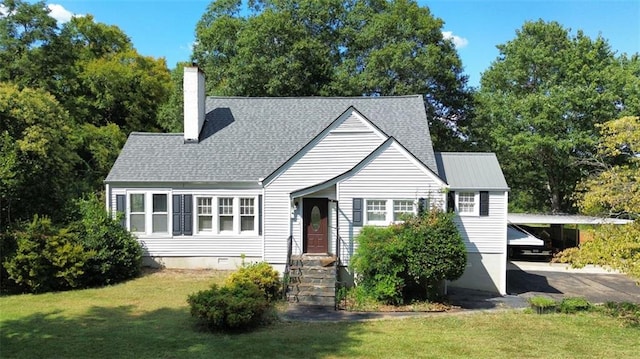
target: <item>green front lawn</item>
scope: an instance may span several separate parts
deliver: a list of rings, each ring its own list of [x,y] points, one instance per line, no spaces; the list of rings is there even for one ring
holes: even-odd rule
[[[360,323],[280,323],[245,334],[215,334],[197,331],[185,301],[188,294],[205,288],[214,281],[221,281],[228,273],[222,272],[162,271],[152,273],[130,282],[106,288],[37,295],[0,296],[0,358],[287,358],[409,358],[413,357],[452,358],[466,357],[475,358],[509,357],[516,358],[633,358],[640,354],[640,328],[625,326],[621,321],[595,313],[537,315],[520,312],[480,313],[457,315],[444,314],[440,316],[406,320],[377,321]]]

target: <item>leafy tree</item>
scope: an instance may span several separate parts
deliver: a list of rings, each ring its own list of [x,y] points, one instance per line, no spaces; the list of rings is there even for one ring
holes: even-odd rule
[[[640,218],[640,160],[640,118],[628,116],[599,125],[601,136],[597,159],[600,164],[600,170],[579,184],[582,191],[577,195],[581,211],[592,215],[619,216],[637,219],[632,225],[602,225],[593,232],[594,239],[584,243],[578,248],[572,248],[560,253],[555,261],[568,262],[577,267],[581,267],[587,264],[595,264],[610,267],[633,276],[640,282]]]
[[[61,211],[73,196],[74,168],[79,159],[75,151],[78,145],[77,138],[73,136],[68,114],[50,94],[44,91],[25,88],[21,90],[15,85],[0,83],[0,144],[3,156],[0,162],[0,224],[31,218],[35,214],[45,215],[60,219],[62,215]]]
[[[82,193],[96,191],[102,188],[102,182],[130,131],[158,131],[160,106],[168,99],[171,81],[165,60],[142,56],[136,52],[129,38],[117,27],[95,22],[92,16],[75,17],[59,27],[49,12],[44,2],[31,3],[19,0],[8,0],[3,2],[0,18],[0,146],[3,155],[0,159],[0,226],[30,218],[36,213],[50,216],[55,223],[64,218],[65,204]]]
[[[596,158],[598,162],[599,172],[584,180],[579,187],[580,191],[577,196],[581,211],[587,214],[637,218],[640,214],[640,122],[639,117],[628,116],[598,125],[601,133],[601,140]]]
[[[616,57],[606,40],[600,37],[591,39],[579,31],[573,36],[557,22],[526,22],[516,33],[515,39],[498,46],[500,55],[482,76],[481,87],[476,96],[476,118],[474,122],[473,137],[481,146],[497,153],[512,191],[511,210],[569,212],[575,211],[572,195],[576,185],[588,172],[585,165],[594,154],[598,136],[595,125],[626,114],[639,113],[638,98],[640,94],[640,75],[637,55]]]
[[[470,98],[460,60],[451,41],[444,39],[441,32],[443,22],[412,0],[379,1],[373,0],[325,0],[321,1],[261,0],[250,1],[246,12],[240,0],[219,0],[211,3],[196,27],[196,43],[192,57],[207,72],[207,86],[211,94],[245,96],[373,96],[419,94],[424,96],[432,126],[436,147],[443,150],[459,147],[461,143],[459,132],[465,129],[465,121],[468,116]]]

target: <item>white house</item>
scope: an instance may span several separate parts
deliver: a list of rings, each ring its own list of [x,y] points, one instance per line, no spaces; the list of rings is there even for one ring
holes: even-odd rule
[[[242,259],[268,262],[282,271],[288,259],[288,240],[292,239],[292,254],[321,253],[337,256],[341,267],[348,271],[349,260],[356,247],[354,240],[363,225],[388,225],[404,213],[415,212],[418,200],[445,209],[455,209],[457,222],[469,252],[468,268],[462,278],[450,285],[506,293],[506,223],[508,188],[495,156],[489,153],[434,153],[422,96],[335,98],[316,97],[281,98],[205,97],[204,76],[196,67],[186,67],[184,76],[185,95],[184,134],[132,133],[105,181],[109,211],[124,212],[123,224],[135,234],[144,246],[146,263],[171,267],[235,269]]]

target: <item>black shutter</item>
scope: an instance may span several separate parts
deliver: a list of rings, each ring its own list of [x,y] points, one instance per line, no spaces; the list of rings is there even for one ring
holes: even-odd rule
[[[264,196],[260,195],[258,197],[258,234],[261,235],[262,235],[262,223],[263,219],[262,216],[263,216],[262,209],[262,203],[263,197]]]
[[[480,194],[480,216],[488,216],[489,214],[489,192],[487,191],[481,191]]]
[[[449,191],[447,194],[447,211],[450,212],[454,212],[455,210],[455,191]]]
[[[192,202],[193,196],[191,195],[184,195],[183,198],[184,202],[183,211],[184,215],[183,228],[183,235],[192,235],[193,233],[192,227],[193,221],[193,206]]]
[[[427,198],[419,198],[418,203],[418,215],[421,215],[429,210],[429,199]]]
[[[355,226],[359,227],[363,225],[363,218],[362,213],[363,199],[361,198],[353,198],[353,205],[352,216],[352,218],[354,228]]]
[[[124,195],[116,195],[116,217],[117,219],[119,215],[120,217],[120,222],[121,226],[126,228],[126,196]]]
[[[182,223],[183,219],[182,214],[182,195],[175,195],[175,193],[172,197],[172,206],[173,214],[172,218],[173,222],[173,235],[182,235]]]

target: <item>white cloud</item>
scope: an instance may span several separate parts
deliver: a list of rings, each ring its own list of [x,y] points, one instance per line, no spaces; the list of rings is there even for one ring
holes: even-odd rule
[[[455,35],[450,31],[443,31],[442,34],[445,40],[446,39],[450,39],[458,50],[459,49],[466,47],[468,45],[468,41],[466,38]]]
[[[48,4],[47,6],[50,11],[49,16],[57,20],[57,22],[61,24],[70,21],[71,18],[77,16],[82,16],[74,14],[66,9],[62,5],[56,4]]]
[[[9,12],[7,7],[3,4],[0,4],[0,18],[7,16]]]

